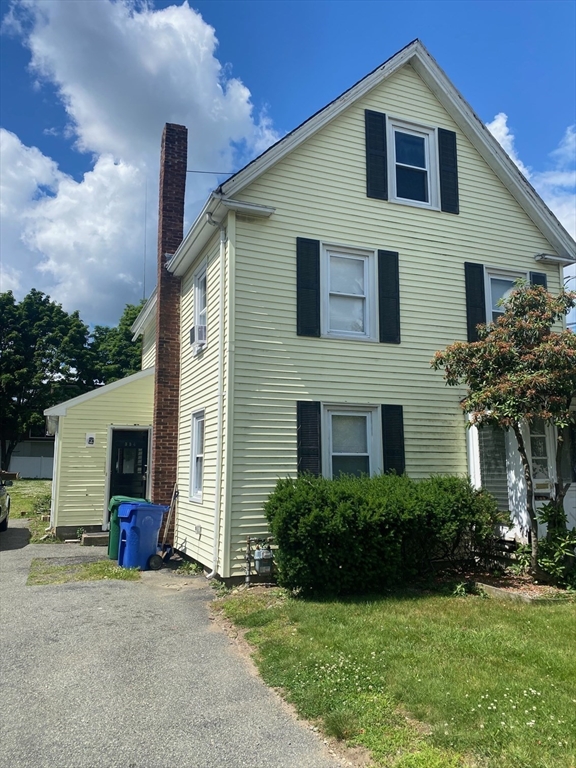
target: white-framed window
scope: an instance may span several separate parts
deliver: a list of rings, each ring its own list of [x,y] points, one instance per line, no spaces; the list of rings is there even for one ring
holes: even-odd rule
[[[485,280],[486,314],[487,322],[495,322],[499,316],[504,315],[504,307],[500,306],[498,302],[507,298],[515,287],[516,281],[520,279],[527,279],[528,275],[524,272],[520,272],[510,271],[487,267],[485,270]]]
[[[439,187],[437,133],[436,129],[390,118],[387,125],[388,151],[388,171],[390,182],[390,199],[420,207],[439,208]]]
[[[191,331],[191,336],[190,340],[193,347],[193,352],[196,356],[206,345],[207,341],[207,268],[205,263],[194,276],[194,325]]]
[[[204,460],[205,424],[205,415],[203,410],[193,413],[191,435],[192,442],[191,451],[190,486],[190,497],[191,501],[202,502],[202,497]]]
[[[344,246],[322,245],[321,272],[322,299],[321,308],[321,331],[323,336],[357,339],[376,340],[377,319],[376,251],[351,248]]]
[[[324,405],[323,410],[323,469],[322,473],[325,477],[334,478],[341,474],[359,475],[364,474],[373,475],[382,472],[382,445],[380,411],[378,406],[360,406]]]
[[[536,418],[529,426],[529,433],[530,457],[531,461],[534,492],[536,498],[541,500],[549,498],[553,480],[552,476],[554,469],[551,465],[549,457],[554,454],[554,445],[550,444],[554,437],[554,430],[540,418]]]

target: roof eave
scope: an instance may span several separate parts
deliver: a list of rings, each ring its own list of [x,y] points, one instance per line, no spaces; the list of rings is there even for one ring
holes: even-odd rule
[[[139,335],[144,333],[145,330],[155,317],[155,311],[157,299],[157,291],[155,287],[142,309],[131,327],[131,331],[133,335],[132,341],[136,341]]]
[[[455,87],[429,52],[422,45],[410,62],[415,70],[451,116],[479,153],[500,179],[505,186],[546,237],[559,255],[570,263],[576,261],[576,243],[493,136],[483,122]]]
[[[165,266],[169,271],[179,277],[183,276],[215,234],[214,221],[221,223],[230,210],[255,218],[269,218],[275,211],[274,207],[234,200],[213,191],[208,199],[199,215],[174,255]]]
[[[219,188],[225,196],[232,197],[258,177],[262,172],[285,156],[303,141],[314,134],[342,112],[349,104],[355,101],[369,91],[380,82],[411,61],[419,49],[423,47],[419,40],[415,40],[370,73],[279,141],[225,182]]]
[[[182,276],[214,234],[214,228],[209,224],[207,213],[215,220],[223,220],[228,209],[240,210],[238,206],[245,205],[233,198],[269,168],[336,117],[349,105],[407,64],[411,64],[483,158],[544,235],[560,257],[571,263],[576,262],[576,243],[525,178],[421,42],[416,39],[264,152],[212,192],[196,220],[174,255],[166,266],[175,275]],[[256,206],[247,215],[258,215],[254,210]],[[274,211],[262,205],[262,210]]]
[[[385,79],[407,64],[411,64],[484,159],[561,257],[570,263],[576,261],[576,243],[526,179],[450,80],[420,40],[415,40],[306,121],[221,185],[219,189],[225,197],[233,197],[279,160],[337,116],[344,109]]]

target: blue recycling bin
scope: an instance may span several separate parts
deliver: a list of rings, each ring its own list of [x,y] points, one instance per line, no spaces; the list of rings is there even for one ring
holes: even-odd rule
[[[118,555],[118,565],[125,568],[137,568],[147,571],[149,558],[157,553],[158,543],[158,537],[164,515],[169,507],[145,503],[130,503],[126,502],[119,505],[118,516],[120,523],[120,539]]]

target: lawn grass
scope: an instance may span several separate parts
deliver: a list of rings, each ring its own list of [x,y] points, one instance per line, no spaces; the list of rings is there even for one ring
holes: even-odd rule
[[[488,768],[576,768],[576,657],[575,648],[576,604],[570,603],[535,605],[496,601],[477,596],[459,597],[436,594],[407,593],[386,597],[324,602],[294,599],[281,590],[238,592],[218,602],[226,616],[248,630],[246,637],[256,648],[256,660],[267,684],[281,688],[303,716],[321,722],[325,732],[369,748],[377,765],[399,768],[455,768],[459,766],[480,766]]]
[[[140,572],[136,569],[120,568],[116,562],[108,560],[74,562],[75,558],[63,558],[66,562],[61,562],[59,558],[34,558],[31,563],[27,584],[29,586],[67,583],[71,582],[105,580],[127,580],[132,581],[140,579]]]
[[[29,528],[31,532],[31,543],[38,543],[42,541],[49,541],[54,544],[60,540],[50,535],[49,539],[44,539],[49,522],[40,518],[50,513],[50,503],[52,480],[45,480],[27,479],[27,480],[15,480],[9,490],[11,501],[11,518],[27,517],[29,521]]]

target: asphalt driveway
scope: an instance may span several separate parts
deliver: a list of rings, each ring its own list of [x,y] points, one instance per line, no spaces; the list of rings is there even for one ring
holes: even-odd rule
[[[139,582],[104,581],[42,586],[25,586],[32,558],[93,557],[106,554],[103,548],[87,548],[72,544],[29,545],[24,521],[11,519],[9,530],[0,536],[0,768],[150,768],[173,765],[182,768],[262,768],[336,768],[343,763],[328,752],[321,739],[304,724],[295,720],[277,696],[263,685],[226,636],[209,619],[208,604],[214,594],[202,576],[186,578],[165,571],[145,573]]]

